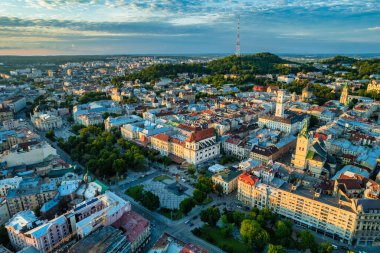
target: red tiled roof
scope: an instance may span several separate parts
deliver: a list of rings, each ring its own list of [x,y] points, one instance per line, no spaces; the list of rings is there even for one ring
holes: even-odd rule
[[[320,138],[324,140],[324,141],[327,140],[328,136],[326,134],[322,133],[315,133],[314,136],[314,138],[318,138],[319,139]]]
[[[178,127],[179,128],[183,129],[187,131],[195,131],[201,128],[197,127],[196,127],[183,124],[179,124]]]
[[[155,135],[151,138],[155,138],[158,139],[162,141],[168,142],[170,137],[166,134],[162,133],[160,133]]]
[[[207,128],[209,129],[204,129],[193,132],[187,139],[188,142],[197,142],[214,136],[215,135],[214,130],[213,128]]]
[[[249,184],[249,185],[253,186],[257,183],[259,179],[256,176],[252,175],[245,171],[246,172],[244,172],[239,176],[238,180],[245,183],[245,184]]]

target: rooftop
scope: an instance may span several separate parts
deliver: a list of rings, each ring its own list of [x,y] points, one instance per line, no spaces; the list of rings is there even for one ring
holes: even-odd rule
[[[124,232],[124,234],[129,242],[134,242],[149,226],[149,221],[135,212],[131,211],[124,213],[121,218],[111,225],[114,227],[120,229]]]

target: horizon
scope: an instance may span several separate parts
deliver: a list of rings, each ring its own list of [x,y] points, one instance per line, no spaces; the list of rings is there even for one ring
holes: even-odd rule
[[[376,54],[380,53],[380,2],[373,0],[278,0],[234,1],[230,0],[184,1],[152,0],[154,1],[104,0],[3,0],[0,4],[0,56],[45,56],[78,55],[193,55],[215,54],[228,55],[235,53],[237,25],[237,16],[240,16],[240,37],[241,51],[244,55],[256,52],[271,52],[275,54],[328,54],[335,55]]]
[[[58,57],[92,57],[90,56],[97,57],[114,57],[112,56],[119,57],[174,57],[223,57],[234,56],[234,53],[188,53],[184,54],[172,53],[162,54],[164,53],[138,54],[132,54],[134,53],[126,54],[121,53],[119,54],[73,54],[39,55],[0,55],[0,60],[2,56],[3,57]],[[338,56],[342,56],[352,58],[380,58],[380,53],[346,53],[284,53],[262,52],[253,52],[249,53],[241,53],[241,56],[248,56],[263,53],[269,53],[280,57],[284,57],[297,58],[297,57],[310,58],[316,57],[317,58],[330,58]]]

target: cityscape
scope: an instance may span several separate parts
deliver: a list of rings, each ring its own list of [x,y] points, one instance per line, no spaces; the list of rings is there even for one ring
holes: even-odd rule
[[[80,253],[84,252],[125,253],[285,253],[380,252],[380,62],[379,3],[375,1],[199,1],[49,0],[5,1],[0,4],[0,253]]]

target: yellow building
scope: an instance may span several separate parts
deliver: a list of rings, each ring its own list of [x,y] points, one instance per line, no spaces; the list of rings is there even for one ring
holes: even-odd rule
[[[376,93],[380,92],[380,80],[373,80],[368,84],[367,88],[367,92],[376,92]]]
[[[361,246],[380,246],[380,233],[378,232],[380,228],[380,203],[379,199],[350,199],[347,194],[340,190],[334,190],[333,196],[323,195],[321,188],[304,188],[301,186],[287,183],[279,179],[268,184],[263,183],[256,177],[245,172],[238,178],[238,199],[245,204],[251,207],[264,208],[269,208],[278,215],[292,220],[295,224],[336,240],[348,244],[355,243]]]
[[[167,155],[177,162],[180,163],[184,161],[196,165],[204,162],[219,156],[220,152],[220,143],[216,139],[214,129],[210,128],[207,129],[195,130],[184,140],[177,139],[175,136],[170,136],[166,133],[162,133],[152,136],[150,140],[152,148],[159,151],[163,155]]]
[[[306,168],[307,164],[307,160],[306,160],[310,143],[310,136],[308,132],[308,121],[305,121],[303,128],[298,135],[297,140],[295,153],[294,158],[292,162],[295,168],[304,169]]]
[[[36,187],[25,189],[9,189],[6,199],[9,212],[10,216],[12,216],[21,211],[26,210],[34,210],[41,207],[45,203],[54,198],[54,196],[57,194],[55,185],[44,185]]]
[[[340,99],[340,103],[344,105],[347,105],[349,101],[348,96],[349,95],[348,92],[348,86],[346,83],[343,87]]]
[[[212,176],[212,180],[214,184],[218,184],[222,186],[224,194],[228,194],[237,189],[238,183],[238,178],[242,171],[232,171],[228,169],[226,169]]]

